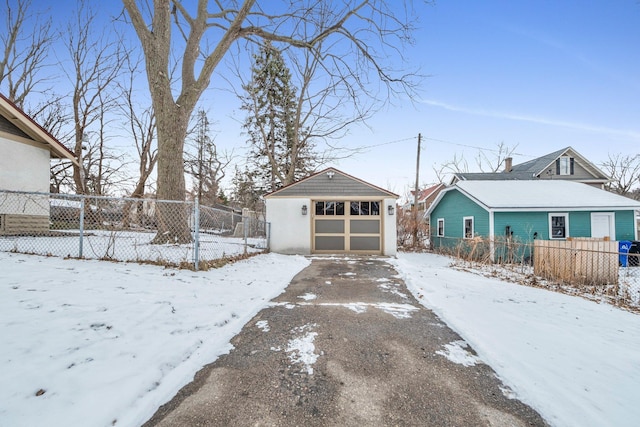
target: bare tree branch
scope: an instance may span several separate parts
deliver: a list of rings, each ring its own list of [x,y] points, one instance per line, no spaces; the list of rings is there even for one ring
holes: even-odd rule
[[[606,186],[606,190],[622,195],[632,197],[637,195],[637,190],[640,185],[640,154],[630,155],[615,154],[614,156],[610,154],[607,161],[603,162],[601,166],[607,174],[611,177],[611,181]]]
[[[31,0],[5,0],[3,7],[5,18],[6,31],[0,32],[0,38],[2,53],[0,60],[0,85],[7,97],[19,107],[25,110],[25,101],[31,92],[38,90],[43,91],[47,89],[42,84],[53,79],[52,75],[45,76],[41,71],[52,64],[47,62],[49,50],[55,38],[51,26],[51,17],[44,17],[43,13],[31,13]]]
[[[122,0],[129,19],[137,34],[144,52],[149,88],[157,120],[158,138],[158,197],[175,200],[184,200],[186,189],[181,164],[189,121],[202,94],[209,86],[214,71],[233,44],[243,39],[253,44],[265,39],[311,52],[319,61],[319,68],[333,75],[341,90],[353,97],[362,92],[372,99],[386,102],[395,94],[408,95],[410,100],[415,93],[417,75],[403,70],[402,47],[411,42],[412,24],[403,10],[406,4],[379,0],[346,0],[340,3],[319,2],[315,0],[294,0],[259,3],[254,0],[245,0],[240,2],[219,0],[213,1],[201,0],[194,5],[177,0],[155,0],[152,6],[145,2],[133,0]],[[158,235],[168,233],[173,241],[184,242],[191,240],[185,218],[184,225],[172,230],[160,230]],[[180,74],[176,85],[170,78],[172,52],[180,63]],[[182,40],[172,39],[172,27],[176,27]],[[381,97],[380,87],[387,89]]]
[[[83,145],[92,125],[102,120],[105,111],[115,108],[113,94],[107,91],[114,83],[123,65],[124,57],[124,50],[118,35],[109,34],[105,31],[96,39],[93,32],[96,15],[82,0],[77,16],[77,20],[69,25],[67,30],[68,40],[68,51],[72,59],[73,69],[67,74],[74,87],[72,103],[75,130],[73,151],[80,160],[95,152],[83,153]],[[77,194],[86,194],[87,190],[84,178],[88,177],[89,171],[87,165],[81,163],[80,167],[74,167],[74,179]],[[102,135],[102,125],[98,131]]]

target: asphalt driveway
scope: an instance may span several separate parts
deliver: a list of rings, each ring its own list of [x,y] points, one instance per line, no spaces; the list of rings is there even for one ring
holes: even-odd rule
[[[270,306],[256,315],[232,341],[235,349],[201,370],[192,383],[186,386],[144,425],[151,426],[519,426],[545,426],[545,422],[534,410],[517,400],[508,397],[508,392],[490,367],[482,363],[468,366],[474,350],[466,348],[471,354],[448,357],[445,345],[453,343],[460,349],[461,338],[414,298],[391,265],[382,257],[313,257],[310,265],[296,276],[283,294],[273,300]]]

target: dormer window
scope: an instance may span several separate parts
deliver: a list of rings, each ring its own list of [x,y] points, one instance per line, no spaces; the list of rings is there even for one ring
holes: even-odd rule
[[[562,156],[556,160],[556,175],[574,175],[574,158],[566,156]]]

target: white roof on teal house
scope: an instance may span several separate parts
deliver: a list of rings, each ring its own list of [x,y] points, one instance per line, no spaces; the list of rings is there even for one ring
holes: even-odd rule
[[[447,192],[456,189],[486,209],[496,211],[510,211],[555,210],[597,210],[610,209],[615,210],[640,209],[640,202],[632,199],[599,189],[586,184],[576,182],[556,180],[506,180],[502,181],[460,181],[444,190],[440,194],[425,214],[427,217]]]

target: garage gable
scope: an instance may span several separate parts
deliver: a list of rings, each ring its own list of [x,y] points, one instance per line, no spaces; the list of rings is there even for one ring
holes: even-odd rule
[[[392,198],[396,199],[400,196],[380,188],[333,168],[328,168],[304,179],[264,196],[267,198],[272,197],[373,197]]]

